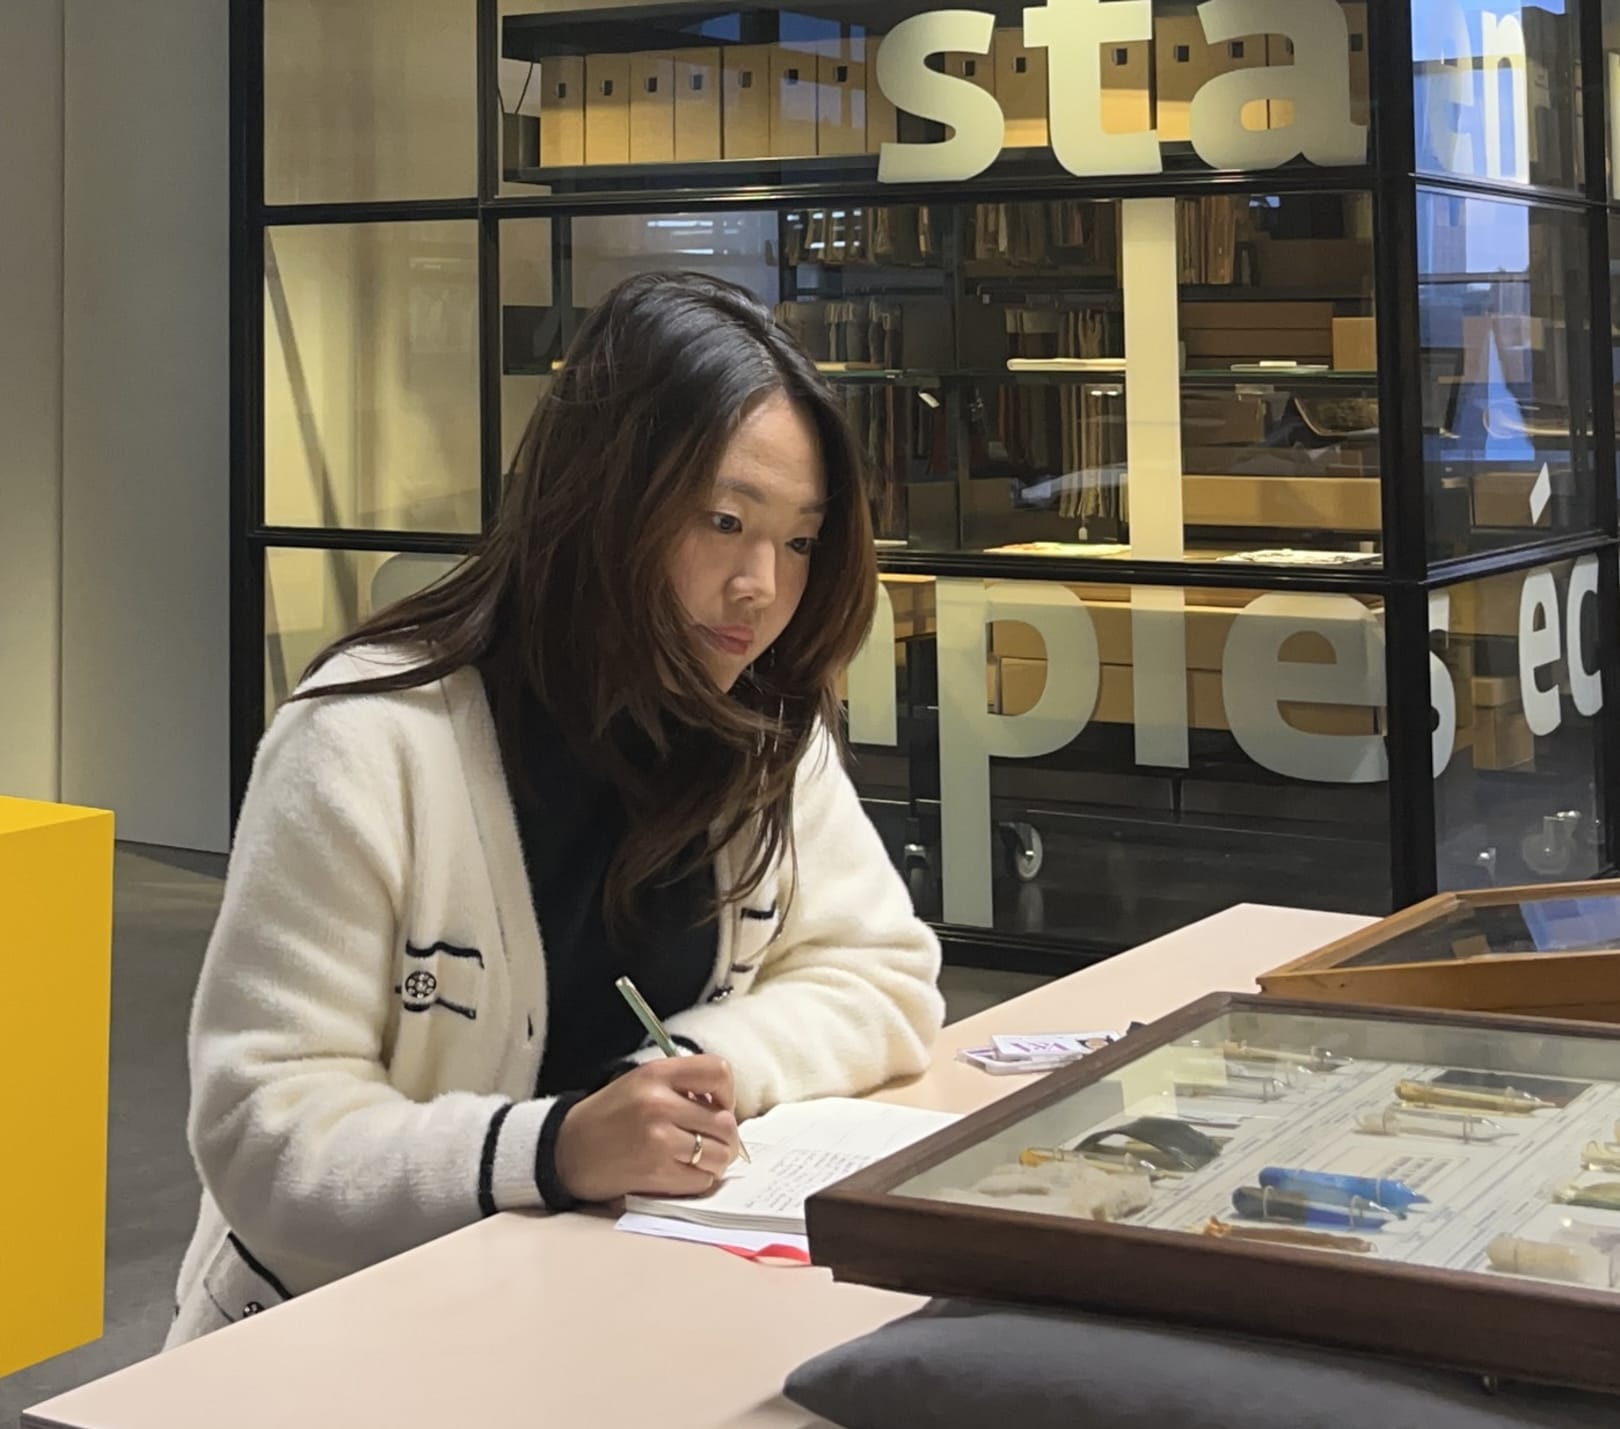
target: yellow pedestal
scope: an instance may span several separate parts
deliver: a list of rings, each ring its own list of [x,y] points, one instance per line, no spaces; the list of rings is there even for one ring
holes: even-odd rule
[[[0,1377],[100,1337],[103,1320],[113,842],[114,816],[107,812],[0,797]]]

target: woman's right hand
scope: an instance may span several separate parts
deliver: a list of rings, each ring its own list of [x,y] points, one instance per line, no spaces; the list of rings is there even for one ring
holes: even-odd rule
[[[627,1194],[698,1195],[712,1189],[736,1155],[740,1138],[734,1114],[734,1089],[729,1065],[717,1056],[699,1055],[661,1059],[638,1066],[572,1107],[563,1118],[554,1148],[557,1177],[571,1196],[583,1202],[611,1201]],[[690,1159],[701,1135],[701,1151],[695,1165]]]

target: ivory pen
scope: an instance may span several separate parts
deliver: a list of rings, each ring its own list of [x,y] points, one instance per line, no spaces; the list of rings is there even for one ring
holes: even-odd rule
[[[1177,1098],[1222,1098],[1266,1102],[1281,1098],[1288,1090],[1286,1083],[1277,1078],[1234,1076],[1223,1082],[1176,1082],[1173,1089]]]
[[[1395,1088],[1396,1097],[1410,1105],[1460,1109],[1508,1115],[1529,1115],[1538,1110],[1550,1108],[1553,1104],[1517,1091],[1487,1092],[1414,1081],[1400,1081]]]
[[[1380,1135],[1438,1136],[1467,1143],[1488,1142],[1507,1134],[1499,1124],[1486,1117],[1467,1112],[1425,1109],[1397,1104],[1383,1108],[1365,1111],[1358,1115],[1355,1123],[1360,1131]]]
[[[1308,1052],[1301,1052],[1254,1046],[1246,1042],[1229,1040],[1223,1044],[1222,1051],[1227,1057],[1238,1060],[1292,1066],[1315,1071],[1330,1071],[1348,1065],[1351,1059],[1324,1049],[1314,1049]]]
[[[1055,1161],[1080,1161],[1111,1174],[1145,1174],[1151,1182],[1166,1179],[1179,1179],[1185,1173],[1160,1166],[1125,1149],[1113,1154],[1107,1152],[1069,1148],[1026,1147],[1019,1152],[1019,1164],[1026,1167],[1035,1167]]]

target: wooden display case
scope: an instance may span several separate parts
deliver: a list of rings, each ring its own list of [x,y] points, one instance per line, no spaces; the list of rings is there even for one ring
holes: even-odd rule
[[[914,1294],[1069,1307],[1358,1351],[1477,1373],[1620,1392],[1620,1306],[1609,1247],[1620,1228],[1620,1176],[1583,1165],[1619,1156],[1620,1044],[1612,1027],[1484,1015],[1312,1004],[1215,993],[810,1198],[806,1212],[812,1258],[839,1279]]]
[[[1262,991],[1287,998],[1525,1014],[1620,1023],[1620,880],[1514,887],[1440,894],[1386,918],[1367,928],[1260,977]]]

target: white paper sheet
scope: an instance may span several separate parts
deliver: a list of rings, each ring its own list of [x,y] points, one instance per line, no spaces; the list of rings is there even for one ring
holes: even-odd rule
[[[830,1098],[779,1107],[741,1127],[753,1164],[735,1162],[724,1180],[708,1195],[692,1198],[628,1197],[626,1211],[733,1229],[804,1233],[804,1201],[817,1191],[953,1123],[957,1118],[952,1114],[844,1098]]]
[[[752,1252],[757,1252],[779,1246],[797,1250],[808,1255],[808,1237],[787,1232],[765,1232],[707,1227],[667,1217],[625,1213],[616,1223],[616,1229],[630,1233]]]

